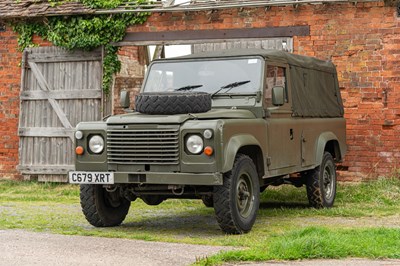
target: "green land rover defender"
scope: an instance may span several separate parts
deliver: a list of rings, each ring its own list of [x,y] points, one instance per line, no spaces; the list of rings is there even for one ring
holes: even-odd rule
[[[157,205],[169,198],[201,199],[207,207],[213,207],[220,228],[226,233],[237,234],[249,232],[255,221],[260,201],[260,192],[271,185],[291,184],[297,187],[305,185],[310,205],[316,208],[332,207],[336,192],[336,163],[342,160],[347,149],[343,106],[334,65],[330,62],[273,50],[258,50],[247,49],[202,53],[169,59],[156,60],[149,67],[140,94],[136,96],[135,110],[129,110],[129,92],[121,93],[121,104],[126,110],[127,114],[110,116],[103,121],[80,123],[76,129],[76,171],[69,172],[69,182],[80,184],[80,196],[83,213],[90,224],[99,227],[119,225],[125,219],[132,201],[140,198],[149,205]]]

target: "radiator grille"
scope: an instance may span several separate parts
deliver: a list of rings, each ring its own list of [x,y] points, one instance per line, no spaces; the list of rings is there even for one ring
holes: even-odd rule
[[[107,134],[108,163],[129,164],[179,164],[179,127],[175,128],[159,129],[108,129]]]

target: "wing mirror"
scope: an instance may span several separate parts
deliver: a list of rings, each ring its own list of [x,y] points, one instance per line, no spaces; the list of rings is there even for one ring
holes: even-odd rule
[[[285,101],[285,91],[284,87],[280,86],[277,86],[272,88],[272,104],[275,106],[280,106],[284,105]]]
[[[122,108],[126,109],[130,107],[130,92],[125,90],[122,90],[120,94],[120,104]]]

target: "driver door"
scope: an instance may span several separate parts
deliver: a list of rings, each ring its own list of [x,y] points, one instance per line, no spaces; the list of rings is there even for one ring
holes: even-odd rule
[[[300,131],[296,119],[292,118],[292,113],[290,100],[288,66],[284,64],[272,64],[268,64],[266,68],[266,73],[264,93],[264,100],[263,104],[267,114],[266,120],[267,126],[268,156],[268,170],[274,170],[275,174],[280,172],[284,173],[285,171],[297,166],[301,163],[301,145],[301,129]],[[284,88],[285,94],[285,100],[283,105],[279,106],[274,106],[272,102],[272,88],[275,86],[280,86]]]

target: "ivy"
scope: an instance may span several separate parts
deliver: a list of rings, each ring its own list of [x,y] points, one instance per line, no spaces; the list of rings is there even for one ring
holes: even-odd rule
[[[21,51],[28,47],[33,47],[33,36],[37,35],[46,40],[50,41],[56,46],[63,47],[69,50],[80,49],[89,51],[103,46],[105,50],[105,56],[103,62],[103,91],[108,94],[113,75],[120,71],[121,64],[117,56],[118,48],[111,45],[111,43],[121,41],[125,34],[127,27],[131,25],[140,24],[144,23],[149,15],[149,13],[133,13],[94,15],[70,16],[65,16],[49,17],[41,21],[29,21],[15,22],[12,27],[19,35],[18,44]],[[123,0],[79,0],[85,5],[92,8],[101,8],[105,9],[114,8],[122,4]],[[133,4],[142,5],[146,4],[145,0],[132,0]],[[62,2],[53,0],[47,0],[53,4],[62,4]]]
[[[110,93],[109,92],[109,89],[112,82],[113,74],[119,72],[121,68],[121,63],[116,55],[118,50],[118,48],[114,46],[110,45],[106,45],[105,48],[105,53],[106,51],[103,61],[103,65],[108,67],[103,67],[103,89],[106,94]]]

